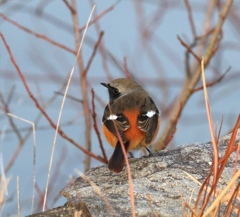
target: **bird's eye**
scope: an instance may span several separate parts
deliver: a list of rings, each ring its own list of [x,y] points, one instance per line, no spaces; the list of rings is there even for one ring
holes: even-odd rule
[[[119,94],[119,90],[117,88],[113,88],[113,92],[116,96],[117,95]]]

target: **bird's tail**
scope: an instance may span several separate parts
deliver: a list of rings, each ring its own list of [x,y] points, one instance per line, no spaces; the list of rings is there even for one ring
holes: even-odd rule
[[[125,162],[123,151],[119,140],[116,145],[115,149],[109,161],[108,165],[109,169],[117,173],[121,172],[124,166]],[[126,152],[127,152],[129,144],[128,140],[124,145]]]

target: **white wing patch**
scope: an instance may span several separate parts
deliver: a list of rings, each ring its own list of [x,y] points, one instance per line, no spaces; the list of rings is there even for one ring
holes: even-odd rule
[[[146,114],[146,116],[150,118],[154,116],[156,113],[155,111],[151,110],[152,111],[148,111]]]
[[[115,120],[119,117],[117,116],[113,114],[112,114],[106,119],[109,120]]]

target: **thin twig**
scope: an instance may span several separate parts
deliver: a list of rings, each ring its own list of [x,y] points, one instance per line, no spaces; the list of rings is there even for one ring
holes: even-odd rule
[[[136,215],[135,210],[134,195],[133,188],[133,184],[132,180],[131,171],[128,158],[126,149],[125,148],[122,138],[117,127],[115,122],[113,120],[114,127],[117,134],[117,137],[120,143],[122,151],[124,156],[124,161],[125,159],[128,175],[128,181],[129,185],[130,197],[132,212],[132,216],[135,217]],[[112,114],[112,112],[110,104],[108,104],[108,109],[109,107],[110,114]]]
[[[163,148],[164,150],[173,138],[176,131],[176,127],[179,119],[180,118],[180,114],[182,109],[182,107],[180,104],[179,112],[178,116],[175,122],[172,127],[173,127],[173,128],[170,135],[169,136],[166,140],[166,143],[164,144],[165,146]]]
[[[51,126],[55,129],[56,129],[56,126],[48,115],[44,109],[39,103],[37,99],[35,98],[28,85],[27,84],[26,80],[20,69],[15,60],[12,54],[11,50],[6,41],[4,37],[0,31],[0,37],[1,37],[8,52],[10,56],[12,62],[16,69],[29,96],[32,99],[36,106],[41,112],[48,121]],[[73,139],[69,137],[59,128],[57,130],[60,136],[68,141],[83,152],[88,155],[100,161],[100,162],[107,163],[101,157],[97,156],[91,152],[85,149],[74,141]]]
[[[108,161],[105,151],[105,149],[104,149],[101,137],[97,124],[96,115],[97,117],[95,109],[94,96],[95,96],[94,91],[95,90],[91,89],[92,97],[92,116],[94,124],[93,127],[94,125],[94,129],[98,138],[99,143],[101,151],[102,151],[103,157],[106,161]]]
[[[229,142],[228,143],[227,148],[223,157],[218,161],[219,167],[216,179],[216,181],[217,183],[220,178],[222,173],[228,161],[229,157],[237,148],[237,146],[234,147],[235,142],[238,129],[238,128],[240,124],[240,115],[239,115]],[[204,188],[206,188],[202,201],[203,202],[201,208],[199,215],[202,216],[203,213],[209,201],[212,203],[210,200],[211,196],[216,189],[216,183],[213,183],[207,196],[207,189],[209,185],[210,179],[211,176],[214,170],[214,162],[211,166],[210,172],[209,173],[203,183],[199,191],[197,199],[195,205],[195,210],[197,210],[202,192],[203,192]]]
[[[35,126],[34,122],[32,122],[28,120],[18,116],[11,114],[12,113],[7,113],[7,115],[13,117],[29,124],[32,126],[33,138],[33,181],[32,198],[32,206],[31,213],[33,214],[34,205],[35,193],[36,176],[36,135]]]
[[[107,57],[106,52],[107,54],[106,47],[104,45],[104,41],[103,38],[99,47],[100,55],[102,63],[103,69],[104,73],[105,72],[108,79],[108,80],[112,80],[112,78],[108,65]],[[100,16],[95,14],[98,12],[94,11],[96,12],[93,15],[93,20],[95,20],[94,25],[95,29],[99,35],[102,30],[100,24],[98,17]],[[117,4],[122,0],[119,0],[113,4],[110,8],[114,8],[116,4]],[[89,2],[91,5],[91,6],[93,5],[95,1],[93,0],[89,0]],[[108,9],[105,11],[108,12]]]
[[[43,193],[37,183],[36,184],[35,188],[37,193],[38,193],[38,198],[37,196],[38,200],[37,210],[41,210],[42,209],[42,205],[44,200],[44,191]],[[48,209],[48,207],[46,204],[46,209]]]
[[[104,33],[105,32],[101,31],[98,39],[95,45],[94,44],[94,48],[91,56],[88,61],[87,65],[84,71],[84,75],[85,77],[88,71],[95,56],[97,50],[101,42],[102,38],[104,34]]]
[[[61,151],[61,153],[56,162],[55,167],[53,172],[52,177],[50,181],[49,188],[49,195],[52,191],[55,194],[54,188],[59,179],[59,175],[61,171],[61,166],[64,165],[64,161],[66,158],[67,153],[67,149],[65,146]],[[50,206],[51,207],[54,205]]]
[[[209,208],[207,210],[202,216],[204,217],[208,216],[208,215],[217,205],[232,186],[240,176],[240,169],[233,177],[229,182],[227,186],[226,187],[213,202]]]
[[[228,198],[228,203],[225,210],[223,214],[225,216],[234,216],[232,215],[231,215],[234,210],[238,215],[235,216],[239,216],[239,208],[238,204],[239,206],[239,195],[240,183],[239,181],[233,193],[227,197],[231,196],[229,200]],[[238,207],[238,211],[236,208],[236,207]],[[232,187],[234,188],[234,184]]]
[[[96,4],[92,9],[88,19],[85,31],[84,30],[83,36],[78,48],[76,57],[71,71],[69,77],[68,82],[66,86],[66,91],[65,89],[64,95],[60,109],[60,110],[56,127],[53,144],[52,149],[49,166],[47,182],[45,190],[44,200],[43,205],[43,212],[45,209],[46,201],[47,197],[49,181],[50,179],[50,175],[52,167],[53,158],[55,150],[56,143],[58,132],[59,127],[61,118],[64,105],[66,98],[66,97],[70,84],[74,71],[76,63],[77,63],[80,52],[86,33],[88,26],[88,24],[91,18],[93,12],[96,6]]]
[[[83,103],[83,100],[81,100],[73,96],[67,94],[66,97],[67,98],[68,98],[74,101],[81,103]],[[64,96],[64,93],[57,91],[53,92],[57,95]]]
[[[80,72],[80,85],[82,94],[83,104],[82,103],[84,113],[85,127],[85,144],[86,150],[91,151],[91,118],[89,110],[88,94],[87,83],[87,79],[86,74],[84,68],[83,60],[81,51],[80,50],[77,60],[78,67]],[[80,42],[80,37],[81,39],[80,33],[78,29],[79,28],[77,10],[76,13],[72,13],[73,24],[76,44],[76,50],[78,50]],[[85,167],[85,171],[88,171],[90,168],[91,160],[91,156],[89,155],[85,155],[84,165]],[[76,0],[72,0],[72,7],[76,9]],[[93,7],[95,8],[95,4]]]
[[[15,160],[20,152],[22,147],[25,142],[29,137],[31,134],[32,136],[32,128],[30,127],[31,128],[27,127],[29,128],[18,128],[19,131],[27,130],[28,131],[21,141],[18,144],[17,149],[16,149],[8,163],[7,163],[5,168],[5,172],[9,171],[9,170],[12,166],[15,161]],[[45,110],[49,104],[50,105],[56,98],[56,95],[54,95],[43,105],[42,110]],[[39,113],[36,118],[34,122],[35,124],[35,128],[37,128],[37,125],[41,118],[43,114],[42,113],[40,109],[39,112]],[[64,124],[61,125],[64,126],[69,124],[71,123],[66,123]],[[6,131],[7,134],[10,131]],[[64,84],[63,86],[65,87],[66,85]],[[38,126],[38,130],[40,129]],[[62,90],[62,88],[59,89]],[[44,128],[43,126],[44,130],[46,127]],[[50,127],[52,127],[51,125]]]
[[[51,39],[45,35],[40,34],[36,33],[33,31],[18,23],[17,22],[10,19],[6,16],[4,14],[0,13],[0,17],[1,17],[5,20],[17,27],[28,33],[33,35],[38,38],[42,39],[58,47],[71,53],[75,55],[76,53],[75,51],[62,44],[59,43],[54,40]]]
[[[106,216],[117,216],[117,212],[116,211],[112,206],[109,201],[108,197],[105,195],[104,194],[101,190],[90,178],[85,175],[80,171],[75,169],[75,172],[83,179],[89,183],[97,194],[102,198],[105,203],[107,208],[107,213],[110,214]]]
[[[3,160],[2,153],[0,153],[0,174],[1,172],[0,181],[0,216],[2,216],[3,208],[4,205],[6,201],[4,198],[5,196],[8,192],[7,188],[12,177],[11,176],[6,178],[5,173],[3,166]]]
[[[94,24],[101,18],[114,9],[115,7],[121,0],[119,0],[116,2],[111,6],[105,10],[100,14],[99,15],[94,17],[92,20],[93,21],[90,21],[89,25],[90,27],[93,23]],[[85,24],[83,27],[79,28],[79,30],[80,32],[84,30],[86,26]]]
[[[72,13],[76,13],[76,10],[71,6],[67,0],[63,0],[63,1],[67,7],[71,12]],[[83,31],[85,28],[84,26],[84,28]]]
[[[12,99],[13,99],[14,93],[16,89],[16,85],[12,86],[7,98],[6,102],[8,106],[10,104]]]
[[[234,168],[233,174],[235,175],[237,171],[238,162],[240,161],[238,161],[240,150],[240,141],[237,145],[236,155],[235,159]],[[232,192],[233,194],[233,190],[234,190],[232,187]]]
[[[17,203],[18,207],[17,205],[18,209],[18,217],[22,216],[21,215],[20,209],[21,211],[20,206],[20,191],[19,180],[19,176],[16,177],[17,187]]]
[[[206,87],[211,87],[218,83],[222,81],[222,79],[226,76],[230,69],[230,66],[225,73],[215,80],[210,83],[206,84]],[[193,90],[191,91],[196,92],[200,90],[203,90],[203,86],[196,88]]]
[[[198,54],[195,54],[193,50],[179,37],[181,36],[177,36],[177,38],[183,46],[187,49],[188,53],[191,53],[200,64],[201,60],[197,55]]]
[[[18,144],[16,149],[12,155],[11,158],[6,165],[4,169],[6,173],[7,172],[8,172],[13,165],[16,159],[22,148],[23,142],[19,142],[19,144]],[[23,139],[22,141],[24,141]]]
[[[162,135],[157,143],[154,148],[155,151],[160,150],[164,147],[164,144],[171,133],[172,129],[172,127],[178,117],[180,103],[182,103],[182,105],[183,109],[185,105],[188,100],[192,94],[191,92],[199,81],[201,73],[201,67],[199,64],[195,72],[190,79],[187,77],[183,86],[183,88],[181,91],[178,99],[173,106],[172,110],[169,116],[170,117],[171,117],[166,126]],[[219,17],[219,19],[211,38],[208,47],[204,56],[205,60],[205,68],[208,65],[213,55],[213,52],[215,48],[216,43],[218,39],[219,34],[230,9],[231,3],[232,5],[232,0],[227,0]]]
[[[212,145],[213,149],[213,153],[214,161],[213,159],[214,168],[214,172],[213,185],[217,184],[216,183],[216,179],[218,170],[218,146],[216,140],[213,123],[212,117],[210,109],[209,101],[208,96],[206,85],[206,82],[204,68],[204,59],[203,57],[201,62],[202,74],[202,78],[204,94],[205,104],[207,112],[208,121],[211,135]]]
[[[20,144],[23,139],[21,134],[19,130],[15,124],[11,116],[8,116],[8,119],[11,126],[17,137],[18,137],[19,142]],[[4,112],[6,113],[10,113],[10,111],[8,105],[5,101],[3,97],[1,91],[0,94],[0,100],[4,106]]]

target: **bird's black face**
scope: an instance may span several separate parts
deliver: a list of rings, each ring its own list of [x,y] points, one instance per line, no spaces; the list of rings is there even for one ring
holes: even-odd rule
[[[102,83],[101,84],[107,88],[108,88],[109,94],[109,98],[111,103],[112,102],[120,96],[120,93],[118,89],[114,87],[110,86],[110,84]]]

